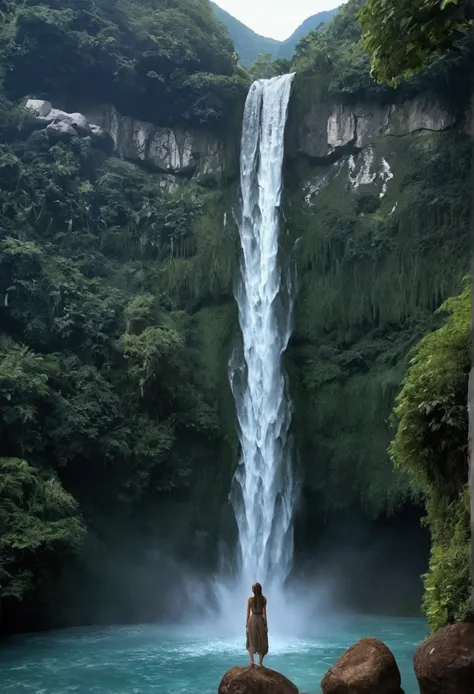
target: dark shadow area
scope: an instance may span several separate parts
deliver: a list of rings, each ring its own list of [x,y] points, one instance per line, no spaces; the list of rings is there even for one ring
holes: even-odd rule
[[[306,582],[330,583],[332,604],[341,610],[345,609],[370,613],[416,616],[420,614],[422,595],[421,575],[427,571],[430,545],[428,531],[421,526],[422,510],[414,506],[407,506],[391,517],[380,517],[374,520],[369,519],[358,509],[331,512],[324,520],[318,514],[318,506],[307,499],[297,520],[295,531],[295,574]]]

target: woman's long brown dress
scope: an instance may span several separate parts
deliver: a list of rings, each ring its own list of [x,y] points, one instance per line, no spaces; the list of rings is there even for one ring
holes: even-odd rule
[[[255,609],[257,600],[253,597],[248,601],[250,602],[251,614],[248,621],[247,630],[246,649],[250,652],[256,653],[263,657],[268,653],[268,634],[267,625],[262,613],[262,608],[258,611]],[[267,602],[265,597],[263,597],[262,606],[266,607]]]

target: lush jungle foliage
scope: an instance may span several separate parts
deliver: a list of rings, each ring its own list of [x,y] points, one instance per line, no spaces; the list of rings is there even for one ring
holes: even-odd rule
[[[19,601],[38,607],[48,599],[53,606],[55,583],[66,565],[78,564],[77,575],[92,588],[112,542],[123,552],[123,528],[127,528],[132,546],[140,536],[142,555],[164,542],[174,554],[199,555],[198,562],[214,561],[216,527],[223,500],[218,492],[208,500],[209,480],[222,479],[225,501],[234,458],[234,427],[221,422],[226,413],[226,346],[236,322],[233,304],[214,305],[231,297],[237,254],[234,224],[221,225],[227,204],[225,189],[206,189],[184,179],[173,182],[96,150],[88,138],[52,143],[45,132],[19,128],[23,115],[15,100],[26,95],[58,99],[61,104],[109,98],[125,110],[163,122],[216,123],[230,108],[234,117],[245,94],[247,81],[236,76],[232,47],[205,1],[149,3],[2,3],[0,99],[0,293],[0,603],[5,620],[12,626]],[[113,593],[113,575],[106,582]],[[53,610],[61,624],[60,607]]]
[[[68,555],[79,550],[86,531],[79,516],[78,505],[70,494],[65,491],[55,475],[32,467],[24,460],[9,458],[0,458],[0,602],[7,598],[19,600],[31,589],[33,583],[49,578],[48,574],[54,564],[69,559]],[[7,379],[16,380],[18,373],[13,372],[0,374],[2,382]],[[2,359],[1,370],[7,366]]]
[[[370,54],[372,73],[377,80],[394,84],[426,66],[434,55],[440,55],[451,48],[458,38],[471,30],[474,17],[474,3],[470,0],[426,0],[416,3],[409,0],[367,0],[360,13],[363,37],[363,44]]]
[[[190,488],[197,473],[202,481],[219,463],[219,449],[225,445],[218,415],[220,397],[215,381],[222,361],[207,337],[208,332],[225,344],[227,325],[232,324],[233,312],[190,315],[197,296],[203,301],[232,293],[234,241],[219,229],[221,192],[208,192],[192,184],[164,191],[160,177],[147,174],[131,164],[102,157],[86,139],[52,145],[44,132],[36,132],[25,141],[14,140],[0,147],[0,324],[0,446],[5,474],[2,497],[2,572],[13,577],[2,584],[3,596],[20,598],[46,570],[55,571],[79,545],[84,528],[75,502],[63,488],[74,492],[90,531],[95,508],[103,506],[136,516],[148,496],[160,516],[159,496]],[[215,264],[220,244],[227,244],[228,267]],[[190,536],[209,522],[212,516],[191,522]],[[19,544],[20,527],[25,527],[24,545]]]
[[[4,0],[1,6],[3,24],[0,30],[1,60],[6,90],[10,97],[22,97],[26,94],[59,102],[67,108],[69,103],[106,101],[114,103],[121,112],[163,125],[184,121],[194,123],[215,122],[232,115],[238,103],[246,96],[247,78],[237,75],[233,45],[221,24],[214,15],[208,0],[146,0],[142,3],[131,0],[68,0],[64,2],[58,0],[17,2]]]
[[[362,506],[373,515],[390,512],[411,497],[407,477],[394,469],[386,453],[392,434],[387,422],[408,364],[408,353],[427,331],[436,326],[433,311],[458,288],[469,267],[471,200],[470,196],[471,144],[467,135],[450,131],[379,139],[374,146],[371,172],[379,170],[383,159],[390,164],[392,176],[383,197],[377,180],[350,191],[348,156],[331,165],[294,158],[286,171],[285,206],[290,249],[295,245],[299,289],[295,310],[295,327],[287,355],[295,405],[295,429],[308,484],[319,505],[326,509]],[[291,142],[291,122],[298,123],[298,101],[309,110],[307,78],[296,76],[289,134]],[[304,184],[320,186],[319,192],[308,199]],[[354,159],[361,165],[362,153]]]
[[[467,445],[468,433],[467,393],[469,372],[471,367],[471,284],[466,281],[463,293],[446,301],[437,312],[448,316],[441,327],[425,336],[417,347],[394,410],[397,427],[396,435],[390,450],[396,466],[409,474],[413,489],[423,495],[427,512],[426,521],[433,537],[429,570],[425,577],[425,594],[424,605],[431,628],[435,630],[449,623],[466,618],[471,609],[471,592],[469,570],[470,532],[470,519]]]
[[[403,21],[411,23],[413,33],[421,32],[418,13],[412,17],[411,8],[444,5],[454,8],[456,3],[431,1],[416,3],[380,0],[350,0],[342,6],[331,22],[312,31],[300,41],[296,48],[292,69],[317,76],[331,96],[348,100],[359,98],[393,99],[393,88],[378,83],[371,74],[371,54],[375,65],[373,75],[380,78],[392,69],[390,61],[401,60],[396,50],[422,50],[422,38],[418,37],[416,48],[407,42],[407,31],[399,31]],[[474,38],[469,34],[456,40],[454,50],[439,58],[427,54],[417,68],[427,63],[426,69],[403,86],[402,90],[405,95],[419,91],[420,87],[449,93],[449,99],[454,99],[458,91],[464,92],[471,75],[471,66],[474,54]],[[437,37],[443,29],[435,23],[435,29],[429,22],[426,32],[433,31]],[[392,14],[385,10],[386,5],[396,7]],[[365,33],[362,42],[361,16]],[[410,65],[406,65],[403,70],[408,73]],[[380,44],[383,34],[383,54]],[[394,71],[393,76],[398,78],[399,72]],[[399,80],[390,80],[395,85]]]

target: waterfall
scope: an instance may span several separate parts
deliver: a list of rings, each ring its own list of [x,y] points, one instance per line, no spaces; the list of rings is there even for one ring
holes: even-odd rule
[[[236,406],[241,448],[241,457],[234,477],[230,496],[238,528],[240,577],[247,585],[255,580],[278,587],[282,585],[291,569],[293,550],[293,515],[295,493],[290,446],[288,438],[291,415],[291,405],[288,397],[282,359],[291,331],[292,288],[288,273],[282,273],[278,261],[279,239],[279,207],[281,198],[285,127],[293,74],[259,81],[252,84],[245,106],[241,146],[241,191],[242,203],[240,233],[242,254],[240,278],[236,292],[243,347],[233,353],[229,364],[229,375]]]

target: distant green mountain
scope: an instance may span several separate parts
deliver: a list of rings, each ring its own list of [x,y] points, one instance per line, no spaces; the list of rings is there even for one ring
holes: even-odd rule
[[[295,49],[300,40],[319,25],[329,22],[338,11],[338,7],[334,8],[334,9],[320,12],[307,18],[294,32],[289,38],[282,42],[279,42],[279,47],[275,56],[275,58],[286,58],[290,59],[293,55]]]
[[[338,8],[332,10],[320,12],[306,19],[286,41],[280,41],[259,35],[213,2],[211,2],[215,15],[226,27],[229,35],[232,39],[241,64],[247,66],[253,63],[261,53],[271,53],[274,58],[291,58],[297,44],[303,37],[320,24],[328,22],[335,14]]]

